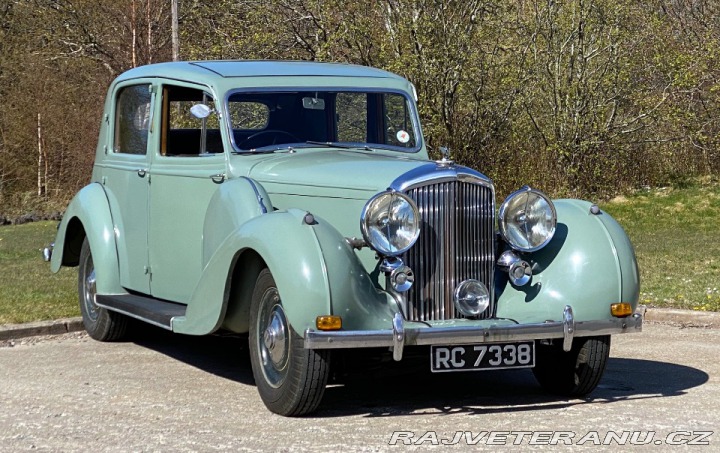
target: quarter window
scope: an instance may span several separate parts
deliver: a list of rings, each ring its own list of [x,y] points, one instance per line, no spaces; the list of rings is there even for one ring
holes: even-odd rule
[[[114,147],[114,152],[119,153],[146,155],[151,116],[151,95],[149,85],[138,85],[122,88],[119,93],[116,104],[116,109]]]

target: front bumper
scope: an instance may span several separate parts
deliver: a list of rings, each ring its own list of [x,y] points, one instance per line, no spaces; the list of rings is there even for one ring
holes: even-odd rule
[[[641,314],[635,314],[626,318],[615,318],[603,320],[575,322],[572,307],[568,305],[564,308],[562,321],[551,321],[540,323],[484,327],[469,326],[451,327],[430,327],[406,328],[401,314],[397,313],[393,320],[392,329],[364,331],[319,331],[307,329],[305,333],[304,348],[309,349],[330,349],[353,348],[392,347],[394,360],[398,361],[402,359],[404,345],[447,345],[489,343],[553,339],[563,339],[563,350],[570,351],[574,337],[597,336],[624,333],[641,332],[643,319]]]

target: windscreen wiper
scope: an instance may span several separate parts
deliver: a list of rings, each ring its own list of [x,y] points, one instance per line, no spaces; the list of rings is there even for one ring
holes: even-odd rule
[[[342,143],[334,142],[307,141],[305,143],[313,145],[318,145],[328,147],[333,147],[345,149],[358,149],[370,151],[373,149],[366,145],[351,145]]]

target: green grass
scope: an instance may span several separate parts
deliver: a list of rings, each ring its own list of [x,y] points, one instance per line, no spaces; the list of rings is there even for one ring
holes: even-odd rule
[[[615,217],[627,231],[635,246],[641,273],[641,303],[651,306],[713,311],[720,311],[720,183],[707,182],[680,189],[654,189],[615,199],[602,204],[602,208]],[[42,261],[39,250],[54,239],[57,222],[41,222],[26,225],[0,227],[0,324],[53,319],[79,315],[75,268],[64,268],[57,274],[51,274],[48,263]]]
[[[49,263],[43,262],[40,250],[54,240],[57,222],[40,222],[18,226],[0,226],[0,324],[25,322],[54,319],[79,315],[79,307],[77,301],[77,285],[76,268],[64,268],[57,274],[52,274],[49,269]]]
[[[649,306],[677,308],[706,311],[720,311],[720,183],[707,182],[680,189],[667,188],[644,191],[625,197],[618,197],[602,205],[603,209],[615,217],[626,230],[635,247],[641,275],[641,289],[640,302]]]

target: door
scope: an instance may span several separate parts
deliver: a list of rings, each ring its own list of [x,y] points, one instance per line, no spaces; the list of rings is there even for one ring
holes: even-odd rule
[[[150,212],[149,258],[152,276],[152,295],[157,298],[182,303],[189,301],[202,273],[203,228],[207,209],[213,196],[223,182],[226,172],[226,163],[217,116],[213,114],[205,119],[195,118],[189,111],[194,104],[202,103],[214,109],[213,99],[208,90],[190,85],[166,85],[162,86],[161,137],[152,155],[149,208]]]
[[[153,140],[151,128],[154,95],[150,83],[135,83],[119,87],[116,91],[110,138],[111,142],[106,160],[97,166],[102,167],[102,179],[112,210],[119,257],[121,284],[126,288],[146,294],[150,294],[150,283],[148,251],[148,209],[149,189],[148,166],[149,168],[148,147]]]

